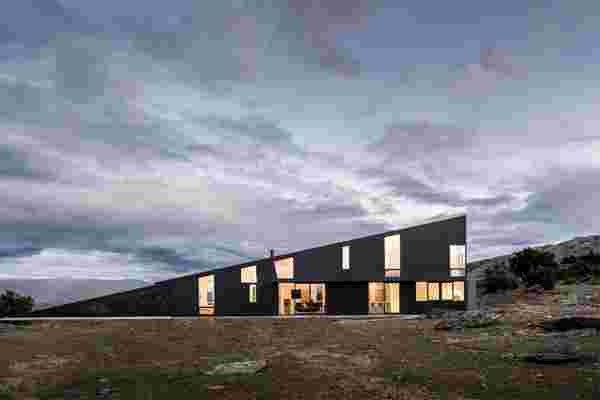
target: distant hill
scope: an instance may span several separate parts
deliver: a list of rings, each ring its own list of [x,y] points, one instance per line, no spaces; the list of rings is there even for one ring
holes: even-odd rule
[[[7,290],[14,290],[20,294],[33,297],[36,305],[34,309],[38,309],[82,300],[106,295],[117,292],[129,290],[149,285],[152,283],[139,280],[126,279],[122,280],[82,279],[0,279],[0,292]]]
[[[538,246],[533,248],[549,252],[555,255],[556,261],[560,263],[562,259],[568,256],[573,256],[577,257],[585,255],[592,251],[600,255],[600,235],[594,235],[583,237],[577,237],[573,239],[555,244]],[[508,266],[509,259],[513,254],[504,255],[469,263],[468,268],[470,276],[477,280],[482,279],[485,270],[493,265],[504,264]]]

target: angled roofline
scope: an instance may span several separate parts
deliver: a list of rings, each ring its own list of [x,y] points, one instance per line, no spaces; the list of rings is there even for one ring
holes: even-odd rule
[[[406,224],[394,229],[380,233],[374,234],[336,242],[286,253],[278,255],[272,258],[270,257],[266,257],[224,267],[216,268],[189,274],[183,275],[165,280],[154,282],[155,285],[162,284],[180,279],[210,274],[222,270],[252,266],[259,263],[271,260],[277,260],[293,256],[304,251],[323,248],[333,246],[337,246],[358,240],[378,237],[400,232],[405,230],[430,224],[467,216],[466,212],[460,212],[431,218],[414,223]]]

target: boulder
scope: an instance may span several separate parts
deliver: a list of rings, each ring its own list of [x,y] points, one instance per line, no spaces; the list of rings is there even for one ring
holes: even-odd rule
[[[257,361],[251,361],[235,362],[223,364],[218,365],[210,371],[204,372],[208,375],[221,375],[244,374],[254,374],[260,371],[265,368],[267,364],[265,360],[259,360]]]
[[[466,328],[473,328],[487,326],[496,323],[500,316],[496,313],[490,310],[484,310],[473,310],[458,312],[449,312],[442,315],[442,320],[435,325],[434,328],[440,330],[458,330]]]

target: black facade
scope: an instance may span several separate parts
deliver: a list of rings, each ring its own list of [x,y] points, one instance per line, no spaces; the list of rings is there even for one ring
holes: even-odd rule
[[[34,312],[33,316],[194,316],[199,315],[199,278],[214,275],[214,315],[276,315],[281,313],[280,284],[291,283],[298,285],[313,283],[310,290],[315,293],[318,284],[323,284],[325,300],[319,312],[330,314],[369,314],[369,282],[399,282],[399,313],[421,313],[434,307],[447,308],[466,308],[467,298],[475,293],[468,293],[467,276],[451,277],[449,265],[450,245],[466,245],[466,215],[459,215],[406,228],[263,259],[224,268],[181,277],[157,283],[152,286]],[[441,282],[464,281],[464,299],[457,301],[453,300],[417,301],[416,282]],[[400,234],[400,271],[397,277],[385,277],[385,236]],[[250,283],[240,283],[241,268],[256,265],[256,302],[250,302]],[[293,280],[277,279],[275,264],[278,260],[293,257]],[[350,246],[350,269],[342,269],[342,246]]]

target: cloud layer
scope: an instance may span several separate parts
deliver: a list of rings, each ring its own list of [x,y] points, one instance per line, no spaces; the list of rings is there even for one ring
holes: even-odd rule
[[[570,74],[571,60],[565,58],[533,60],[526,51],[555,46],[552,38],[514,42],[500,27],[524,10],[494,16],[448,12],[444,21],[432,21],[424,7],[399,8],[388,2],[338,1],[219,2],[208,6],[190,0],[162,3],[25,0],[17,4],[11,18],[0,19],[0,277],[55,277],[161,279],[265,256],[270,248],[284,252],[382,231],[436,215],[466,210],[471,259],[501,254],[529,243],[539,243],[592,233],[600,222],[597,217],[600,141],[598,111],[600,94],[585,74]],[[445,30],[444,26],[462,22],[469,28]],[[488,28],[472,24],[480,17],[490,21]],[[598,63],[592,56],[576,62]]]

